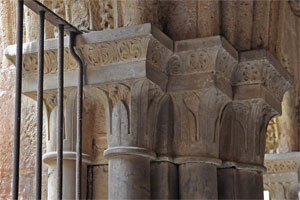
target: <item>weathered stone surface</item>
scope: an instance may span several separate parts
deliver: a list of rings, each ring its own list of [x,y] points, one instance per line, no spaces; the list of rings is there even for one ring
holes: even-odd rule
[[[93,170],[92,176],[92,185],[91,187],[93,188],[92,195],[92,199],[108,199],[108,165],[101,165],[99,166],[92,166]]]
[[[264,175],[264,189],[269,191],[271,199],[298,199],[298,193],[300,189],[299,186],[299,177],[298,175],[300,160],[299,152],[289,152],[291,153],[270,154],[266,154],[265,159],[265,164],[268,173]]]
[[[115,132],[104,113],[112,113],[113,106],[121,99],[127,111],[127,117],[130,118],[128,127],[133,127],[137,131],[145,131],[153,135],[142,138],[138,145],[156,150],[158,154],[157,161],[165,160],[181,164],[192,159],[203,162],[208,160],[192,157],[184,158],[175,158],[179,155],[185,155],[180,148],[176,149],[177,143],[191,142],[190,146],[186,145],[190,152],[198,148],[195,141],[207,136],[211,137],[215,127],[212,121],[218,118],[217,110],[226,108],[222,105],[211,112],[212,105],[219,105],[217,101],[212,101],[196,103],[204,98],[210,99],[212,95],[218,100],[220,92],[225,94],[227,103],[232,96],[231,87],[232,81],[217,64],[209,62],[217,60],[221,63],[234,63],[222,58],[224,54],[219,51],[217,59],[211,47],[198,43],[198,40],[174,43],[166,37],[158,37],[154,31],[141,31],[130,27],[131,33],[124,31],[115,36],[112,31],[102,35],[103,41],[94,36],[98,33],[91,33],[81,38],[84,42],[79,45],[78,51],[86,61],[88,84],[101,84],[102,86],[84,91],[86,96],[84,131],[88,138],[83,150],[91,156],[91,164],[102,164],[107,162],[101,154],[107,148],[106,133]],[[299,22],[297,1],[195,1],[148,1],[144,0],[128,1],[95,0],[88,1],[44,0],[43,2],[57,13],[83,30],[99,30],[122,26],[151,22],[174,40],[182,40],[213,36],[222,34],[235,48],[243,50],[266,48],[275,56],[286,69],[296,77],[295,90],[284,97],[283,117],[275,120],[274,130],[288,130],[278,132],[280,145],[272,148],[279,152],[297,150],[298,146],[297,120],[295,106],[298,100],[299,48],[299,31],[297,27]],[[12,148],[12,120],[11,108],[13,108],[13,69],[7,59],[3,59],[1,67],[0,95],[1,105],[0,110],[8,116],[0,119],[0,142],[0,151],[11,152],[7,150]],[[16,20],[15,16],[16,2],[1,0],[0,4],[1,16],[1,49],[14,42]],[[185,94],[170,95],[161,99],[157,98],[149,98],[147,102],[126,93],[123,89],[129,86],[130,92],[134,91],[126,79],[140,78],[146,77],[159,87],[149,87],[149,92],[143,96],[162,95],[161,92],[180,93],[188,88],[192,89]],[[7,153],[1,158],[0,193],[4,198],[9,198],[11,173],[4,168],[11,169],[11,155]],[[56,45],[46,51],[47,64],[52,67],[47,68],[46,87],[50,90],[55,89],[56,57]],[[29,54],[26,62],[30,68],[24,68],[26,76],[32,74],[25,81],[25,88],[31,88],[30,92],[35,90],[36,54],[26,50],[35,49],[35,44],[24,51]],[[36,39],[37,17],[26,9],[24,37],[27,42]],[[155,107],[147,117],[156,119],[153,114],[159,111],[160,100],[165,102],[159,118],[160,124],[150,120],[148,128],[142,128],[145,121],[137,116],[142,116],[147,109],[148,104],[154,103]],[[22,120],[28,120],[29,125],[25,124],[27,142],[23,145],[27,153],[34,148],[28,146],[33,143],[35,125],[33,116],[29,119],[24,116]],[[75,86],[76,65],[69,56],[66,48],[66,65],[70,68],[66,75],[66,87]],[[275,93],[272,87],[262,84],[257,84],[270,92],[272,98],[264,98],[272,108],[279,111],[281,96]],[[196,42],[202,49],[190,48],[181,51],[176,45]],[[53,38],[57,33],[57,29],[47,23],[46,38]],[[202,89],[211,84],[218,88],[216,93],[210,92],[207,98]],[[23,110],[29,115],[35,115],[30,102]],[[33,180],[33,168],[26,172],[26,183]],[[24,187],[24,198],[31,198],[32,189]],[[126,138],[122,144],[132,145],[139,134],[130,139]],[[138,105],[146,105],[136,117],[132,115]],[[177,137],[180,129],[185,129],[179,134],[182,138],[176,139],[176,145],[172,145],[173,131]],[[74,150],[73,142],[66,141],[66,149]],[[73,121],[76,112],[68,113],[67,121]],[[236,116],[237,121],[243,121],[249,113]],[[241,81],[243,86],[256,83],[252,81]],[[122,125],[125,121],[117,117],[116,124]],[[207,78],[206,73],[212,73],[208,81],[200,82]],[[205,126],[209,134],[202,134],[205,130],[198,128]],[[212,157],[218,157],[217,150],[213,150]],[[107,93],[112,103],[107,105]],[[231,114],[224,120],[230,123]],[[75,127],[66,127],[71,133]],[[111,80],[118,82],[109,87]],[[97,105],[97,98],[101,99],[101,105]],[[170,113],[176,116],[163,118]],[[210,122],[202,124],[202,118]],[[210,159],[214,164],[218,164],[217,160]],[[134,110],[129,106],[133,100]],[[34,159],[29,157],[31,167]],[[263,120],[263,129],[268,120]],[[262,143],[265,138],[260,138],[258,143]],[[256,124],[255,120],[250,120],[250,124]],[[152,137],[154,141],[145,142]],[[131,124],[136,120],[139,125]],[[204,66],[216,66],[209,69]],[[258,110],[266,106],[257,106]],[[252,132],[248,131],[246,135],[250,136]],[[260,146],[259,153],[264,152]],[[92,98],[94,91],[97,97]],[[250,74],[257,75],[254,70]],[[109,83],[105,87],[101,83]],[[215,147],[207,144],[207,148]],[[232,56],[224,55],[227,59]],[[196,154],[203,151],[198,149]],[[203,49],[210,49],[207,53]],[[74,102],[68,106],[75,106]],[[227,130],[226,126],[220,129]],[[141,33],[137,38],[135,34]],[[241,70],[243,74],[248,71]],[[238,126],[238,130],[244,129]],[[25,94],[32,97],[30,93]]]
[[[178,181],[178,168],[175,164],[168,162],[152,162],[151,165],[151,199],[177,199],[179,198]]]
[[[148,158],[141,157],[137,156],[127,155],[113,157],[109,159],[109,171],[108,182],[109,186],[108,193],[109,193],[108,198],[111,199],[149,199],[151,195],[150,188],[150,162]]]
[[[186,163],[179,166],[179,186],[180,184],[179,191],[180,199],[218,199],[217,183],[216,178],[217,180],[217,170],[215,165],[200,163]]]
[[[254,171],[239,170],[237,169],[229,168],[227,169],[218,169],[218,198],[221,199],[263,199],[263,182],[262,177],[263,175]]]

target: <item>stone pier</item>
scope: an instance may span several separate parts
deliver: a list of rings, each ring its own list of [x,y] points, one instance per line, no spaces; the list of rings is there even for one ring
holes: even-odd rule
[[[108,30],[85,33],[77,37],[76,50],[84,62],[85,72],[84,103],[89,105],[87,96],[93,96],[95,104],[100,104],[104,107],[106,131],[108,145],[103,155],[108,161],[108,199],[263,199],[264,150],[267,124],[274,117],[281,113],[281,102],[284,94],[292,85],[292,79],[288,73],[268,51],[260,50],[239,52],[222,36],[204,37],[174,41],[151,24],[143,24]],[[77,66],[65,47],[65,123],[64,156],[64,198],[72,198],[76,195],[72,184],[74,177],[75,121],[76,80]],[[51,97],[57,86],[54,80],[56,76],[57,39],[45,41],[45,87],[46,93],[45,104],[47,108],[49,133],[47,145],[47,152],[43,160],[49,165],[48,198],[54,193],[56,174],[55,156],[56,114],[55,95]],[[37,43],[24,44],[24,81],[23,90],[25,95],[35,98],[36,83]],[[90,140],[92,133],[86,129],[83,133],[84,149],[84,166],[89,165],[94,141]],[[6,49],[6,56],[15,62],[15,46]],[[98,111],[89,110],[85,115],[89,116]],[[83,182],[87,183],[87,176],[83,176]]]

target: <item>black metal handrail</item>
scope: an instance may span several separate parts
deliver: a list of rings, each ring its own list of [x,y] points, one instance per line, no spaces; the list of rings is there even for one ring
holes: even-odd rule
[[[23,20],[24,4],[39,15],[39,39],[38,62],[38,79],[37,102],[37,137],[36,160],[36,168],[35,172],[36,180],[36,184],[35,199],[41,199],[42,183],[42,142],[43,112],[43,93],[44,71],[44,24],[46,20],[58,27],[59,32],[58,45],[58,119],[57,123],[58,127],[57,146],[57,166],[58,170],[57,185],[57,199],[62,199],[63,175],[63,126],[63,111],[64,75],[64,31],[70,35],[69,46],[71,54],[77,62],[79,66],[78,75],[77,98],[77,132],[76,136],[77,140],[76,147],[76,199],[81,199],[82,155],[82,122],[83,90],[83,63],[80,58],[75,52],[74,48],[76,35],[82,33],[82,32],[57,15],[41,3],[36,0],[18,0],[17,17],[17,38],[16,71],[15,104],[14,144],[13,179],[12,199],[18,199],[19,191],[19,171],[20,149],[20,136],[21,114],[22,75],[23,31]]]

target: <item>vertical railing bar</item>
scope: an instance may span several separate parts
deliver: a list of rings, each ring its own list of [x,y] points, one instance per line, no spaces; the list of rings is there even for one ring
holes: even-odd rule
[[[15,97],[15,107],[14,130],[14,147],[13,170],[13,182],[12,195],[12,199],[18,199],[19,183],[19,177],[20,143],[20,136],[21,114],[21,103],[22,81],[22,63],[23,41],[23,19],[24,1],[22,0],[18,0],[17,11],[17,43],[16,52],[17,50],[16,59],[16,74]]]
[[[77,120],[76,149],[76,199],[78,200],[82,198],[82,190],[81,192],[82,184],[81,185],[82,177],[82,118],[83,98],[83,63],[79,56],[75,53],[74,48],[75,44],[76,34],[75,32],[70,32],[70,42],[69,47],[71,54],[77,62],[79,66],[78,73],[77,97]]]
[[[42,183],[42,151],[43,129],[43,92],[44,70],[44,30],[45,16],[45,12],[40,10],[39,15],[39,39],[38,60],[38,81],[37,102],[37,136],[36,157],[36,198],[37,200],[41,199]]]
[[[63,132],[64,128],[63,119],[64,114],[63,114],[64,84],[64,25],[59,25],[58,27],[59,31],[58,48],[58,122],[58,126],[57,149],[57,168],[58,172],[57,179],[57,200],[61,200],[62,198],[63,184]]]

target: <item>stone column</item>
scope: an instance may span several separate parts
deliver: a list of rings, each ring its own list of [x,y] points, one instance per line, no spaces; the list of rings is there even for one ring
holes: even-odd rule
[[[104,154],[109,163],[108,180],[108,187],[109,199],[151,199],[151,166],[150,162],[156,159],[156,155],[153,146],[157,116],[157,108],[167,82],[165,71],[165,58],[171,54],[172,42],[164,35],[155,28],[147,24],[138,26],[126,27],[121,30],[111,30],[99,35],[99,42],[96,44],[86,44],[80,47],[87,64],[87,82],[91,81],[98,89],[102,91],[106,107],[106,116],[108,147]],[[103,50],[108,51],[107,55]]]
[[[75,191],[76,165],[76,88],[72,89],[66,89],[65,92],[64,115],[64,129],[63,152],[63,199],[75,199],[76,195]],[[45,101],[49,118],[48,119],[48,126],[49,132],[46,139],[47,153],[43,155],[43,160],[48,166],[48,199],[56,199],[57,183],[57,151],[56,147],[57,141],[57,114],[56,97],[57,99],[56,91],[47,91],[45,94]],[[89,161],[89,157],[87,154],[83,154],[82,177],[82,192],[85,198],[87,169],[86,168]]]
[[[147,130],[147,126],[151,124],[152,116],[148,113],[150,108],[150,102],[155,100],[152,92],[154,91],[160,93],[160,89],[147,79],[141,79],[133,81],[128,81],[117,84],[113,83],[109,84],[107,89],[102,88],[108,92],[108,100],[112,108],[111,117],[111,128],[110,133],[108,130],[108,148],[104,153],[105,157],[109,160],[109,199],[150,199],[151,195],[150,184],[150,161],[155,159],[156,155],[152,148],[152,133]]]
[[[219,198],[226,199],[263,199],[263,173],[265,169],[263,165],[264,161],[266,133],[268,122],[275,116],[281,114],[281,102],[284,94],[292,85],[292,80],[290,76],[268,52],[263,50],[244,52],[240,54],[240,62],[234,75],[233,82],[234,101],[226,106],[222,117],[220,137],[220,157],[223,162],[222,166],[218,170],[218,182]]]
[[[168,64],[169,81],[167,91],[172,101],[174,113],[174,126],[172,148],[173,162],[178,165],[179,193],[179,198],[184,199],[218,199],[217,184],[217,168],[221,163],[218,153],[219,145],[219,123],[221,119],[221,113],[224,108],[231,100],[232,95],[231,82],[231,76],[237,64],[238,56],[236,51],[221,36],[175,42],[175,55],[169,59]]]

